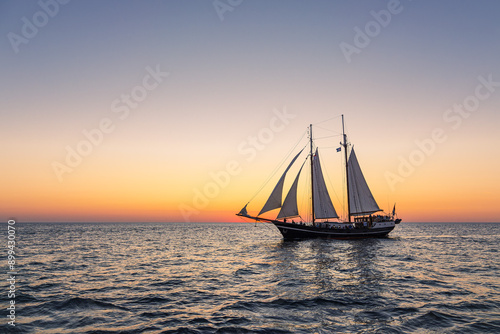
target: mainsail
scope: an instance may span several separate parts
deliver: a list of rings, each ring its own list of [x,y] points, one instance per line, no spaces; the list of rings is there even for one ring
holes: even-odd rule
[[[303,164],[300,169],[287,195],[279,213],[276,219],[292,217],[295,217],[299,215],[298,211],[297,200],[297,192],[299,177],[304,164]]]
[[[285,179],[286,174],[300,154],[303,152],[303,148],[292,160],[286,169],[276,185],[267,201],[259,213],[258,216],[268,211],[275,209],[280,208],[282,203],[282,199],[283,187]]]
[[[372,194],[367,184],[362,172],[355,154],[354,149],[352,149],[348,161],[348,176],[350,201],[349,202],[350,213],[354,215],[369,214],[376,212],[381,211]]]
[[[328,192],[323,175],[317,148],[315,154],[313,157],[313,186],[314,210],[315,218],[320,219],[335,218],[339,218],[335,210]]]

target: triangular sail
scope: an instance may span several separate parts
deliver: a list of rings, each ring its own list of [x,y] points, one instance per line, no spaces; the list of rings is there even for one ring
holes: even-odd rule
[[[261,210],[258,215],[259,216],[264,213],[281,207],[282,201],[283,186],[284,184],[286,174],[303,150],[303,148],[293,159],[279,180],[272,192],[270,196]]]
[[[327,189],[322,171],[319,157],[318,153],[318,149],[316,149],[316,153],[313,157],[313,182],[314,210],[315,218],[320,219],[334,218],[338,218]]]
[[[299,177],[304,164],[303,164],[300,169],[284,201],[280,211],[276,219],[292,217],[295,217],[299,215],[298,211],[297,200],[297,192]]]
[[[237,215],[244,216],[248,216],[247,208],[248,202],[241,210]]]
[[[350,213],[354,215],[369,214],[376,212],[381,211],[372,194],[367,184],[362,172],[355,154],[354,149],[352,149],[350,155],[348,162],[348,174],[350,202]]]

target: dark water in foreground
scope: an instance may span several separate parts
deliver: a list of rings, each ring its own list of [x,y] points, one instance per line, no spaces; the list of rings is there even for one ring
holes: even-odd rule
[[[2,267],[0,332],[39,333],[369,333],[500,333],[500,263],[499,256],[500,224],[400,224],[388,239],[346,241],[322,240],[283,242],[275,228],[267,225],[239,224],[17,224],[17,239],[16,322],[15,331],[7,322],[7,254],[3,252]],[[2,234],[6,245],[7,225],[2,223]]]

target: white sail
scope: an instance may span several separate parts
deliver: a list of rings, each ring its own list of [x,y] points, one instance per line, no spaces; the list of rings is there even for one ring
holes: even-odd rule
[[[258,215],[259,216],[264,213],[271,210],[276,209],[281,207],[282,201],[283,186],[284,184],[286,174],[303,150],[303,148],[292,160],[286,169],[273,190],[270,196],[261,210]]]
[[[355,154],[354,149],[352,149],[350,155],[348,162],[348,173],[349,191],[350,213],[354,215],[369,214],[376,212],[381,211],[372,194],[367,184],[362,172]]]
[[[318,153],[318,149],[316,149],[316,152],[313,158],[313,187],[314,209],[315,218],[320,219],[334,218],[338,218],[327,189],[322,171],[319,157]]]
[[[298,211],[297,200],[297,191],[299,178],[302,168],[304,164],[303,164],[300,169],[287,195],[279,213],[276,219],[292,217],[295,217],[299,215]]]

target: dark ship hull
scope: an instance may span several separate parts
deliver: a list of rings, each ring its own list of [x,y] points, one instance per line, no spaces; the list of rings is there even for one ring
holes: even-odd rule
[[[373,228],[367,227],[337,228],[324,227],[280,222],[281,221],[273,221],[273,224],[278,228],[284,239],[309,239],[313,238],[334,239],[354,239],[377,238],[382,238],[387,236],[394,228],[394,224],[389,224],[385,227]]]
[[[361,221],[353,223],[320,223],[310,224],[287,222],[250,216],[249,214],[238,214],[238,216],[248,218],[257,221],[266,222],[274,224],[282,235],[285,240],[318,238],[327,239],[355,239],[378,238],[386,237],[394,229],[395,225],[400,223],[402,219],[388,219],[377,221],[370,220],[366,221]]]

